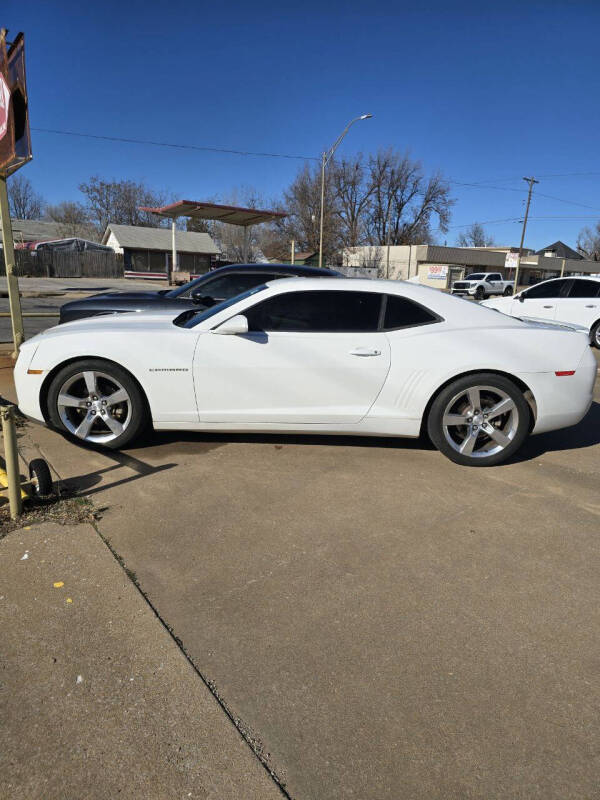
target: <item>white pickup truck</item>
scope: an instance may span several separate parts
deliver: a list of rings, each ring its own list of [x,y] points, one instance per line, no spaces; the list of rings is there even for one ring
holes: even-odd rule
[[[502,295],[507,296],[513,294],[514,286],[514,281],[505,281],[500,273],[474,273],[467,276],[465,279],[454,282],[451,289],[451,294],[472,296],[477,300],[482,300],[493,295]]]

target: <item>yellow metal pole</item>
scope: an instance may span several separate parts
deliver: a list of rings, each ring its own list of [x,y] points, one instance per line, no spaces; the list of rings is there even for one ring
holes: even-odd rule
[[[3,246],[11,318],[14,348],[14,358],[18,355],[19,349],[24,340],[24,332],[18,280],[14,272],[15,260],[13,235],[9,209],[6,176],[0,175],[0,223],[2,228]]]
[[[16,519],[22,512],[22,503],[18,457],[16,430],[16,426],[13,406],[2,406],[1,412],[2,426],[4,441],[6,470],[8,481],[8,488],[10,511],[11,518]]]

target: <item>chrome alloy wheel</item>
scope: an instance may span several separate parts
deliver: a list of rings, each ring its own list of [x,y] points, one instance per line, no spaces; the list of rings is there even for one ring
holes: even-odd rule
[[[105,373],[96,371],[83,371],[73,375],[61,386],[57,401],[57,408],[61,421],[69,432],[80,439],[99,444],[106,444],[121,435],[130,424],[132,413],[131,399],[125,388],[113,377]]]
[[[462,455],[474,458],[486,458],[501,452],[512,442],[518,430],[519,424],[519,414],[516,404],[509,395],[496,387],[488,386],[473,386],[460,392],[453,397],[445,408],[442,421],[443,431],[446,440],[452,448]]]

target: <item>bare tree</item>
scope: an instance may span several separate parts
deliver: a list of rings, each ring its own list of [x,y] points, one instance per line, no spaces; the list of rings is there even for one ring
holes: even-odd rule
[[[47,205],[45,217],[54,222],[59,223],[59,234],[65,238],[78,237],[95,240],[100,240],[99,232],[90,221],[86,208],[81,203],[70,201],[65,201],[55,205]]]
[[[311,168],[307,163],[284,194],[283,206],[289,216],[275,226],[288,243],[293,239],[297,242],[299,250],[314,251],[319,250],[320,228],[321,178],[319,167]],[[342,245],[340,208],[333,178],[333,171],[329,169],[326,173],[323,236],[323,246],[324,258],[327,263]]]
[[[450,197],[450,187],[439,172],[427,178],[419,161],[414,161],[407,155],[402,155],[391,149],[380,151],[369,159],[371,193],[367,219],[367,234],[369,243],[375,245],[391,244],[396,245],[422,243],[432,239],[431,223],[436,217],[439,231],[445,232],[448,227],[451,207],[455,201]]]
[[[334,209],[340,220],[341,225],[339,233],[345,247],[354,247],[364,244],[366,234],[364,217],[369,205],[374,188],[373,184],[369,181],[362,154],[331,163],[331,174],[336,203]]]
[[[588,259],[596,261],[600,261],[600,222],[598,222],[593,229],[586,225],[580,232],[577,241],[577,249]]]
[[[139,210],[141,206],[154,207],[164,205],[167,200],[166,194],[151,189],[143,182],[137,182],[130,180],[114,181],[108,181],[96,176],[92,176],[87,183],[80,184],[79,189],[84,194],[87,211],[90,218],[101,234],[109,223],[155,227],[165,222],[148,212]]]
[[[325,262],[331,263],[341,250],[367,244],[376,248],[389,243],[393,245],[421,243],[432,241],[434,221],[442,232],[447,230],[453,202],[448,184],[439,172],[427,177],[420,163],[389,148],[367,157],[360,155],[329,164],[326,173],[323,242]],[[276,257],[288,257],[291,239],[296,241],[298,249],[316,251],[319,247],[321,177],[319,167],[306,164],[284,194],[280,207],[288,213],[289,217],[270,226],[268,252],[281,254]]]
[[[11,217],[18,219],[27,220],[40,219],[44,208],[44,201],[41,195],[35,192],[33,186],[29,180],[19,173],[11,177],[8,184],[8,190],[9,206]]]
[[[460,247],[472,247],[476,248],[493,246],[495,243],[493,237],[485,231],[484,227],[479,222],[475,222],[457,236],[457,245]]]

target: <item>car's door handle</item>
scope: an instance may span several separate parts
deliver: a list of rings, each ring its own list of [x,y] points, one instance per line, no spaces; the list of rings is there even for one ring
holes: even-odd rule
[[[594,304],[589,304],[591,305],[587,305],[584,307],[589,308],[596,308],[596,305]]]
[[[352,355],[364,357],[373,356],[377,356],[381,355],[381,350],[367,348],[365,347],[358,347],[350,351],[351,356]]]
[[[548,309],[554,308],[553,307],[553,305],[544,305],[543,308]]]

